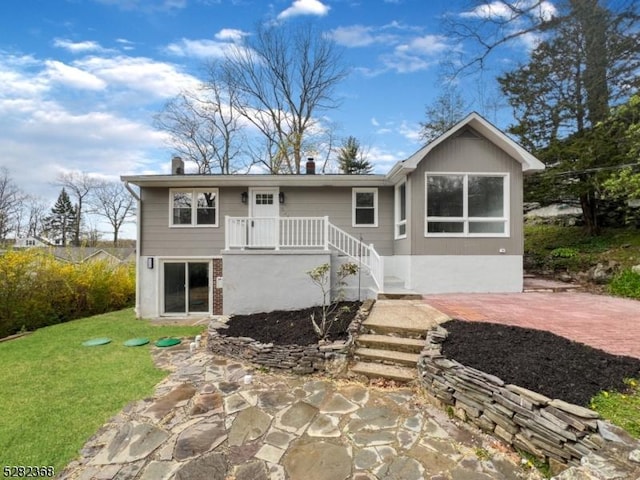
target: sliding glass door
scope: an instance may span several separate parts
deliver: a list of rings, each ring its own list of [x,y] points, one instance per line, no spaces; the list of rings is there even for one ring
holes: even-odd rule
[[[210,313],[210,287],[209,276],[210,262],[164,262],[164,313]]]

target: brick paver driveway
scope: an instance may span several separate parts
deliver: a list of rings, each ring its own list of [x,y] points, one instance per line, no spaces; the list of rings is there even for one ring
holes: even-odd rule
[[[625,355],[640,358],[640,301],[576,292],[549,293],[533,292],[529,293],[499,294],[463,294],[429,295],[424,296],[426,303],[454,318],[475,321],[491,322],[549,331],[575,341],[589,345],[614,354]]]

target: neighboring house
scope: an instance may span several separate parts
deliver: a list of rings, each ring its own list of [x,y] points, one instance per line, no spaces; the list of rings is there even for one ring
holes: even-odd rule
[[[306,307],[321,301],[318,289],[305,272],[324,263],[331,263],[333,273],[341,261],[361,263],[361,278],[351,279],[345,291],[350,298],[366,297],[389,291],[424,293],[463,292],[521,292],[523,277],[523,174],[545,168],[542,163],[476,113],[472,113],[449,131],[391,169],[386,175],[315,175],[314,162],[308,162],[306,175],[185,175],[181,159],[173,158],[171,175],[122,176],[124,183],[138,199],[137,314],[146,318],[167,315],[241,313]],[[138,194],[129,184],[138,185]]]
[[[21,237],[16,239],[14,244],[14,248],[23,248],[44,247],[51,246],[54,244],[47,239],[37,236],[28,236],[26,237]]]
[[[48,249],[53,256],[59,260],[71,263],[79,263],[101,261],[106,261],[113,265],[124,263],[130,263],[135,261],[135,249],[122,247],[118,248],[73,247],[65,247],[59,246]]]

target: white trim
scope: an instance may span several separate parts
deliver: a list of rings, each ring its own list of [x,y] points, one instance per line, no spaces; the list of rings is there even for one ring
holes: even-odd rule
[[[424,189],[424,236],[434,238],[448,238],[452,237],[475,238],[506,238],[510,237],[510,176],[508,172],[425,172]],[[428,208],[428,176],[463,176],[463,214],[459,217],[431,217],[427,216]],[[468,212],[468,180],[469,176],[484,176],[503,177],[503,217],[469,217]],[[469,224],[479,222],[500,222],[504,223],[504,233],[469,233]],[[463,232],[456,233],[452,232],[428,232],[428,222],[440,222],[463,223]]]
[[[394,239],[397,240],[407,238],[408,230],[409,199],[408,198],[408,183],[406,177],[401,181],[395,185],[394,190]],[[405,196],[405,216],[404,220],[400,220],[400,189],[404,184]],[[405,229],[405,234],[399,234],[399,226],[404,225]]]
[[[169,228],[217,228],[220,224],[220,200],[219,189],[217,188],[197,187],[199,188],[170,188],[169,191],[169,219],[168,217]],[[173,212],[174,192],[183,192],[190,193],[192,198],[191,213],[191,224],[173,224]],[[197,193],[215,193],[215,212],[216,212],[214,224],[197,224]]]
[[[544,170],[545,165],[521,146],[508,137],[506,134],[490,123],[476,112],[473,112],[466,117],[440,136],[416,152],[406,160],[398,163],[391,169],[387,175],[387,179],[394,180],[404,171],[410,172],[414,170],[421,161],[436,147],[454,135],[463,128],[468,125],[489,141],[520,163],[524,172]]]
[[[378,188],[352,188],[352,227],[363,228],[374,228],[378,227],[378,213],[379,209],[378,202]],[[356,224],[356,197],[357,193],[374,193],[374,203],[373,207],[374,211],[374,224]]]

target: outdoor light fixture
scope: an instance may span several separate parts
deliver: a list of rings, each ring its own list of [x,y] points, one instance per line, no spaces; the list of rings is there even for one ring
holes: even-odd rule
[[[248,194],[246,191],[241,193],[241,201],[244,205],[245,204],[248,202]]]
[[[279,192],[279,202],[280,204],[284,204],[285,202],[285,196],[284,192]]]
[[[149,269],[153,269],[154,267],[154,258],[152,257],[148,257],[147,260],[147,268]]]

